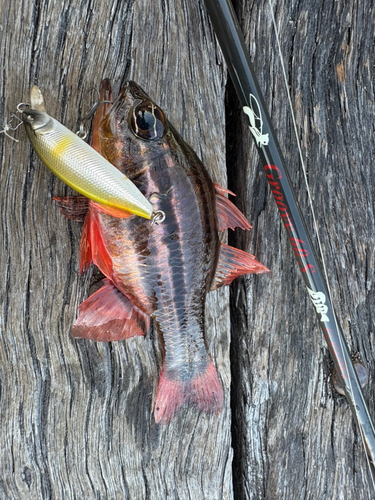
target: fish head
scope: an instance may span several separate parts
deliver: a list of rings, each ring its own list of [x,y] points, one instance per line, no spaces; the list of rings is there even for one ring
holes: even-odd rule
[[[100,151],[103,156],[124,173],[128,174],[133,170],[140,168],[145,161],[149,161],[162,154],[169,148],[168,143],[169,123],[160,107],[154,103],[146,93],[134,81],[129,81],[122,88],[117,97],[110,106],[106,106],[98,125]],[[111,94],[109,80],[103,80],[101,87],[101,97],[108,98]]]
[[[53,120],[46,112],[34,109],[28,108],[22,111],[22,119],[25,126],[27,132],[29,136],[33,134],[36,135],[41,135],[47,133],[53,129]]]

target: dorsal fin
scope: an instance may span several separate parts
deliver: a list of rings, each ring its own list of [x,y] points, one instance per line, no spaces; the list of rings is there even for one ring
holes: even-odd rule
[[[75,196],[57,197],[53,196],[53,200],[55,201],[58,208],[64,216],[71,220],[80,221],[84,221],[88,211],[89,205],[89,199],[84,196]]]
[[[229,228],[233,230],[237,227],[247,230],[251,228],[250,224],[242,213],[225,195],[227,193],[236,196],[231,191],[215,183],[214,185],[216,192],[216,200],[217,212],[219,227],[219,232]]]
[[[71,335],[77,338],[83,338],[105,342],[116,341],[126,339],[136,335],[145,336],[148,330],[150,322],[150,318],[144,313],[116,288],[110,279],[103,279],[104,286],[89,297],[79,306],[79,315],[72,328]]]
[[[107,206],[94,201],[84,196],[77,196],[55,197],[54,195],[53,200],[55,201],[58,208],[64,216],[71,220],[80,221],[84,221],[87,214],[90,204],[98,210],[117,218],[126,218],[132,215],[131,213],[117,208]]]
[[[224,285],[228,285],[237,277],[244,274],[254,274],[270,272],[267,268],[256,260],[255,256],[243,251],[221,243],[219,258],[215,276],[210,290],[215,290]]]

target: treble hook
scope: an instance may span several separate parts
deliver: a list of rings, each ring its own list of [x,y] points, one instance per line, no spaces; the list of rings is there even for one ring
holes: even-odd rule
[[[88,132],[85,126],[85,122],[89,120],[94,114],[97,110],[102,104],[108,103],[112,104],[113,101],[106,100],[102,101],[100,101],[100,95],[96,88],[92,88],[86,93],[90,93],[88,92],[94,90],[97,92],[98,96],[98,100],[94,103],[89,111],[86,116],[81,119],[81,122],[79,126],[79,130],[75,134],[83,140],[87,138]]]
[[[23,122],[16,114],[12,113],[11,115],[11,119],[5,124],[4,129],[0,131],[0,133],[3,133],[8,137],[16,142],[20,142],[15,138],[13,137],[9,134],[8,133],[9,130],[14,131],[16,131],[20,126]],[[12,122],[14,118],[20,122],[15,126],[11,126]],[[18,107],[17,105],[17,109],[18,111]]]
[[[31,104],[27,103],[24,103],[22,102],[17,105],[17,112],[22,114],[22,113],[24,109],[21,108],[21,106],[25,107],[26,108],[31,108]]]

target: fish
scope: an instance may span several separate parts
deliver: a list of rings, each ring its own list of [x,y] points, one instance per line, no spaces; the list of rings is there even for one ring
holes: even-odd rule
[[[237,276],[247,273],[263,273],[269,271],[254,256],[236,248],[220,243],[219,232],[229,228],[239,227],[246,230],[251,227],[245,217],[226,196],[230,191],[214,183],[193,149],[186,143],[167,119],[164,113],[134,81],[126,82],[114,101],[109,80],[103,80],[100,89],[101,100],[114,102],[101,105],[94,118],[93,147],[118,169],[129,177],[146,198],[150,199],[155,211],[163,214],[164,220],[156,224],[138,217],[116,218],[100,210],[90,201],[84,222],[80,251],[80,272],[85,271],[93,262],[104,275],[103,286],[79,305],[79,314],[72,328],[71,336],[99,341],[116,341],[147,334],[152,319],[161,339],[163,348],[163,362],[154,407],[155,422],[165,424],[170,422],[182,405],[189,404],[206,413],[218,414],[222,410],[224,399],[222,387],[213,361],[207,347],[205,331],[205,302],[209,291],[231,283]],[[66,215],[71,216],[74,211],[74,200],[68,199],[66,205],[71,205]]]
[[[99,208],[117,217],[127,218],[131,213],[150,220],[153,216],[153,206],[140,192],[127,176],[116,168],[88,144],[46,112],[43,96],[39,88],[35,85],[31,91],[31,108],[22,109],[22,119],[27,133],[33,147],[42,162],[46,164],[55,175],[72,188],[97,203]]]

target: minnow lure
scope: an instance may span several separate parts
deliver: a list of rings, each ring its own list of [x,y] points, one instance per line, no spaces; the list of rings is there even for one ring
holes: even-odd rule
[[[164,223],[155,226],[138,217],[116,218],[99,210],[90,202],[84,225],[80,251],[80,268],[85,271],[92,261],[105,274],[104,285],[79,306],[79,316],[72,327],[72,335],[99,341],[113,341],[146,334],[152,317],[163,341],[164,357],[154,411],[156,422],[168,423],[182,403],[189,402],[208,413],[219,413],[223,405],[223,393],[216,370],[206,345],[204,312],[206,296],[209,291],[230,283],[239,275],[247,273],[260,273],[269,271],[250,254],[220,243],[218,232],[230,227],[251,228],[244,216],[225,196],[229,191],[213,183],[201,161],[170,124],[161,110],[136,83],[128,81],[113,104],[102,104],[96,114],[94,125],[94,146],[123,173],[133,180],[153,203],[156,210],[165,213]],[[71,197],[65,202],[59,200],[60,207],[67,216],[72,217],[75,201]],[[101,99],[112,101],[111,88],[108,79],[101,84]]]
[[[80,138],[56,120],[47,114],[42,95],[38,87],[34,86],[31,92],[31,108],[22,109],[22,118],[29,138],[38,156],[50,169],[57,176],[64,182],[80,193],[100,204],[106,206],[101,209],[118,217],[126,217],[133,214],[149,219],[153,216],[153,206],[130,180],[126,175],[116,168]]]

